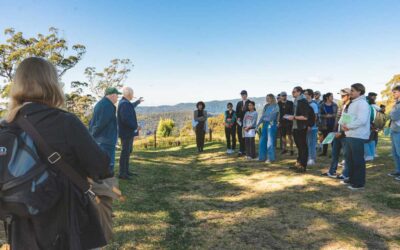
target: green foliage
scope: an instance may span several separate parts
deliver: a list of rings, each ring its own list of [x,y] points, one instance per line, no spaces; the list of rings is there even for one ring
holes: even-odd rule
[[[72,92],[65,95],[66,103],[65,103],[67,111],[73,113],[78,116],[81,121],[88,126],[90,120],[92,116],[92,110],[93,106],[96,101],[95,97],[89,94],[83,94],[83,88],[87,87],[88,84],[75,81],[71,83],[71,87],[74,89]]]
[[[5,43],[0,44],[0,77],[3,77],[5,85],[2,88],[1,93],[2,97],[7,97],[9,93],[9,84],[11,84],[17,66],[22,60],[28,57],[36,56],[45,58],[55,65],[60,77],[77,64],[86,52],[85,45],[77,44],[68,47],[67,41],[60,36],[57,28],[51,27],[48,34],[38,34],[34,37],[25,37],[22,32],[18,32],[11,28],[6,29],[4,32],[6,39]],[[73,51],[68,56],[67,51]]]
[[[212,129],[213,133],[223,133],[225,128],[224,123],[224,114],[219,114],[219,115],[212,117],[209,118],[208,121],[209,128]]]
[[[396,86],[400,84],[400,74],[396,74],[398,75],[394,75],[392,79],[387,83],[386,84],[386,88],[381,92],[383,100],[382,103],[383,104],[387,106],[386,111],[389,113],[395,102],[392,93],[392,89]]]
[[[133,65],[129,59],[112,59],[108,67],[104,68],[102,72],[97,72],[95,67],[89,67],[85,69],[85,74],[89,82],[90,88],[93,93],[99,98],[103,97],[105,89],[111,87],[122,88],[124,80],[126,80],[128,73],[132,70]]]
[[[161,137],[168,137],[172,135],[173,130],[175,126],[175,122],[171,119],[163,119],[161,118],[158,125],[157,131],[157,135]]]

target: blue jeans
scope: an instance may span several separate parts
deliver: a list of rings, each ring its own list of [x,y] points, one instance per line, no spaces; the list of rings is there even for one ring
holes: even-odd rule
[[[400,173],[400,132],[393,132],[392,130],[391,134],[392,148],[392,154],[394,159],[395,165],[395,171],[396,173]]]
[[[317,139],[318,129],[317,128],[313,128],[310,130],[308,130],[307,135],[307,139],[308,155],[308,159],[310,159],[316,161],[316,151]]]
[[[339,159],[341,151],[342,149],[344,152],[345,148],[345,138],[335,138],[332,143],[332,158],[331,165],[329,171],[330,174],[336,174],[338,163],[339,165]],[[342,175],[347,178],[348,176],[348,168],[346,162],[345,163]]]
[[[364,144],[365,157],[370,157],[374,158],[375,156],[375,149],[376,151],[375,144],[376,142],[373,140],[370,141]]]
[[[129,168],[130,154],[132,152],[133,146],[133,142],[134,138],[132,137],[128,137],[130,138],[121,138],[122,150],[121,149],[120,162],[119,176],[122,177],[127,177],[129,172]]]
[[[364,148],[365,140],[357,138],[348,138],[347,136],[345,144],[345,160],[348,167],[350,184],[356,187],[361,187],[365,186],[366,178],[366,167],[364,155]]]
[[[109,158],[110,158],[110,162],[109,167],[112,172],[114,172],[115,158],[115,145],[106,144],[100,143],[98,143],[99,147],[105,152],[106,152]]]
[[[263,126],[260,140],[259,145],[259,160],[264,162],[267,158],[268,155],[268,160],[273,161],[277,160],[276,159],[275,154],[275,146],[277,131],[277,126],[274,122],[271,126],[270,122],[265,122]]]

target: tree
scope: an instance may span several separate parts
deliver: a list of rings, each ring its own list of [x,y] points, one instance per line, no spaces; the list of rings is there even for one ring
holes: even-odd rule
[[[49,30],[49,34],[37,34],[36,37],[24,37],[23,32],[17,32],[12,28],[5,29],[4,33],[6,37],[6,41],[4,44],[0,44],[0,77],[4,78],[4,84],[1,88],[1,97],[8,97],[10,86],[12,82],[15,71],[19,63],[24,59],[28,57],[36,56],[45,58],[54,64],[58,72],[60,78],[70,69],[74,67],[82,58],[86,51],[85,45],[75,44],[70,47],[65,39],[60,36],[57,28],[51,27]],[[72,53],[68,54],[66,53],[72,50]]]
[[[386,84],[386,89],[381,92],[383,100],[382,99],[382,104],[386,105],[386,110],[389,112],[392,108],[395,103],[395,101],[392,94],[392,90],[395,86],[400,85],[400,74],[396,74],[398,75],[394,75],[391,80],[387,83]]]
[[[73,113],[78,116],[81,121],[88,126],[90,120],[92,116],[92,110],[93,106],[96,101],[95,97],[89,94],[83,94],[84,88],[88,88],[88,84],[84,82],[75,81],[71,83],[71,88],[74,90],[70,93],[65,94],[65,106],[68,112]]]
[[[175,122],[171,119],[164,119],[160,118],[160,119],[157,130],[157,135],[161,137],[167,137],[171,136],[172,133],[175,126]]]
[[[128,73],[132,70],[133,65],[129,59],[114,59],[110,61],[111,65],[105,68],[104,68],[102,72],[96,72],[96,67],[89,67],[85,69],[85,74],[88,79],[91,91],[100,99],[104,94],[105,89],[112,87],[120,88],[123,86],[123,82],[126,80]]]
[[[225,131],[224,118],[224,114],[220,114],[214,117],[210,117],[208,120],[208,124],[210,129],[212,129],[213,132],[217,134],[223,133]]]

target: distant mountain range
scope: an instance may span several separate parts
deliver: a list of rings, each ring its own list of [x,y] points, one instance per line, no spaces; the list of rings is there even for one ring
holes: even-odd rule
[[[138,113],[143,114],[152,114],[157,113],[155,114],[174,112],[185,112],[192,111],[196,109],[196,103],[182,103],[174,105],[150,106],[140,106],[136,109]],[[218,100],[205,102],[206,108],[207,111],[212,114],[218,114],[223,113],[226,109],[227,103],[232,102],[234,105],[234,110],[237,103],[241,99],[233,99],[231,100]],[[257,97],[255,98],[249,98],[250,100],[255,101],[256,105],[256,109],[262,109],[265,103],[265,97]]]

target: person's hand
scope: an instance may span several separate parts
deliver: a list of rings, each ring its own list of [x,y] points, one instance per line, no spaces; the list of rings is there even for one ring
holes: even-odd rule
[[[227,121],[230,122],[233,120],[231,118],[227,118]]]
[[[237,121],[240,122],[241,120],[241,118],[237,118]]]
[[[345,123],[342,127],[343,130],[345,131],[349,131],[350,130]]]
[[[143,97],[140,97],[139,99],[140,103],[144,102],[144,101]]]
[[[343,135],[340,133],[335,133],[335,138],[338,139]]]
[[[138,126],[138,129],[136,130],[141,131],[142,130],[141,126]]]
[[[294,115],[289,115],[288,117],[287,115],[287,120],[293,121],[294,119]]]

